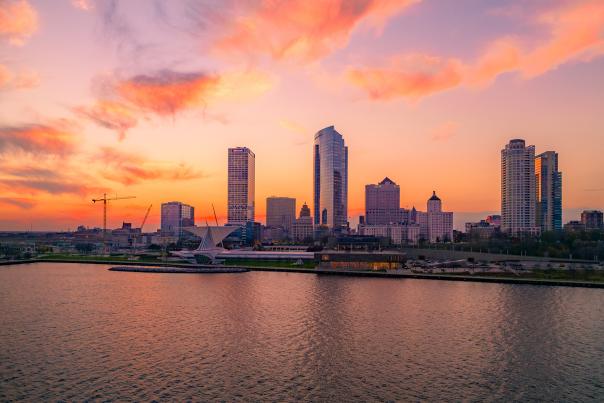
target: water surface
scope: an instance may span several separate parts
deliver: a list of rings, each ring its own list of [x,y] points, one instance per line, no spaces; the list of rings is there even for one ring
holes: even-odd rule
[[[40,263],[0,268],[0,401],[22,400],[195,400],[311,400],[315,401],[386,400],[493,400],[604,401],[604,290],[594,289],[402,279],[359,278],[305,274],[252,272],[239,274],[156,274],[109,272],[104,265]]]

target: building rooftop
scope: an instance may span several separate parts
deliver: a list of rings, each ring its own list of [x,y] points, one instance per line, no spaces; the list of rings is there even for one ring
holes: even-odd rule
[[[433,191],[433,195],[431,196],[429,200],[434,200],[439,201],[441,200],[437,195],[436,197],[435,191]]]

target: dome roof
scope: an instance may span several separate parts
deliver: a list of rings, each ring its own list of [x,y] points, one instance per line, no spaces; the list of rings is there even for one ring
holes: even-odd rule
[[[429,201],[433,200],[438,201],[442,200],[437,196],[436,197],[435,191],[433,191],[433,195],[430,197]]]

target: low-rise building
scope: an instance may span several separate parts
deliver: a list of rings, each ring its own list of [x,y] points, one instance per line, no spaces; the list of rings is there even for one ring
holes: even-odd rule
[[[389,238],[392,243],[396,245],[403,245],[407,244],[411,245],[415,245],[419,242],[420,236],[420,228],[419,224],[386,224],[384,225],[359,225],[358,229],[359,235],[366,236],[371,236]]]
[[[584,224],[586,230],[593,230],[604,229],[603,218],[604,216],[602,211],[594,210],[586,210],[581,213],[581,223]]]

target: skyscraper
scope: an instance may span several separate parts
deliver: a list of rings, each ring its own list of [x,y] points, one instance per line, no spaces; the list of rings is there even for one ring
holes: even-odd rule
[[[194,207],[177,201],[171,201],[173,202],[162,203],[161,208],[161,231],[163,234],[181,237],[184,227],[194,226]]]
[[[369,184],[365,186],[365,223],[368,225],[376,225],[394,223],[402,221],[402,211],[400,207],[400,187],[386,176],[379,184]]]
[[[558,154],[553,151],[548,151],[538,155],[535,159],[536,202],[536,223],[541,231],[558,231],[562,230],[562,173],[558,171]]]
[[[341,134],[337,132],[333,125],[316,132],[314,142],[314,217],[316,225],[323,225],[332,230],[339,230],[347,227],[347,200],[348,178],[348,149]]]
[[[255,217],[255,154],[248,148],[244,147],[228,148],[228,225],[244,225],[248,222],[253,222]]]
[[[295,219],[296,199],[294,198],[270,196],[266,200],[266,227],[279,227],[283,229],[286,235],[290,234],[293,223]]]
[[[527,147],[523,139],[512,139],[501,152],[501,197],[502,231],[515,235],[523,233],[538,233],[536,222],[535,159],[535,149],[533,145]]]

